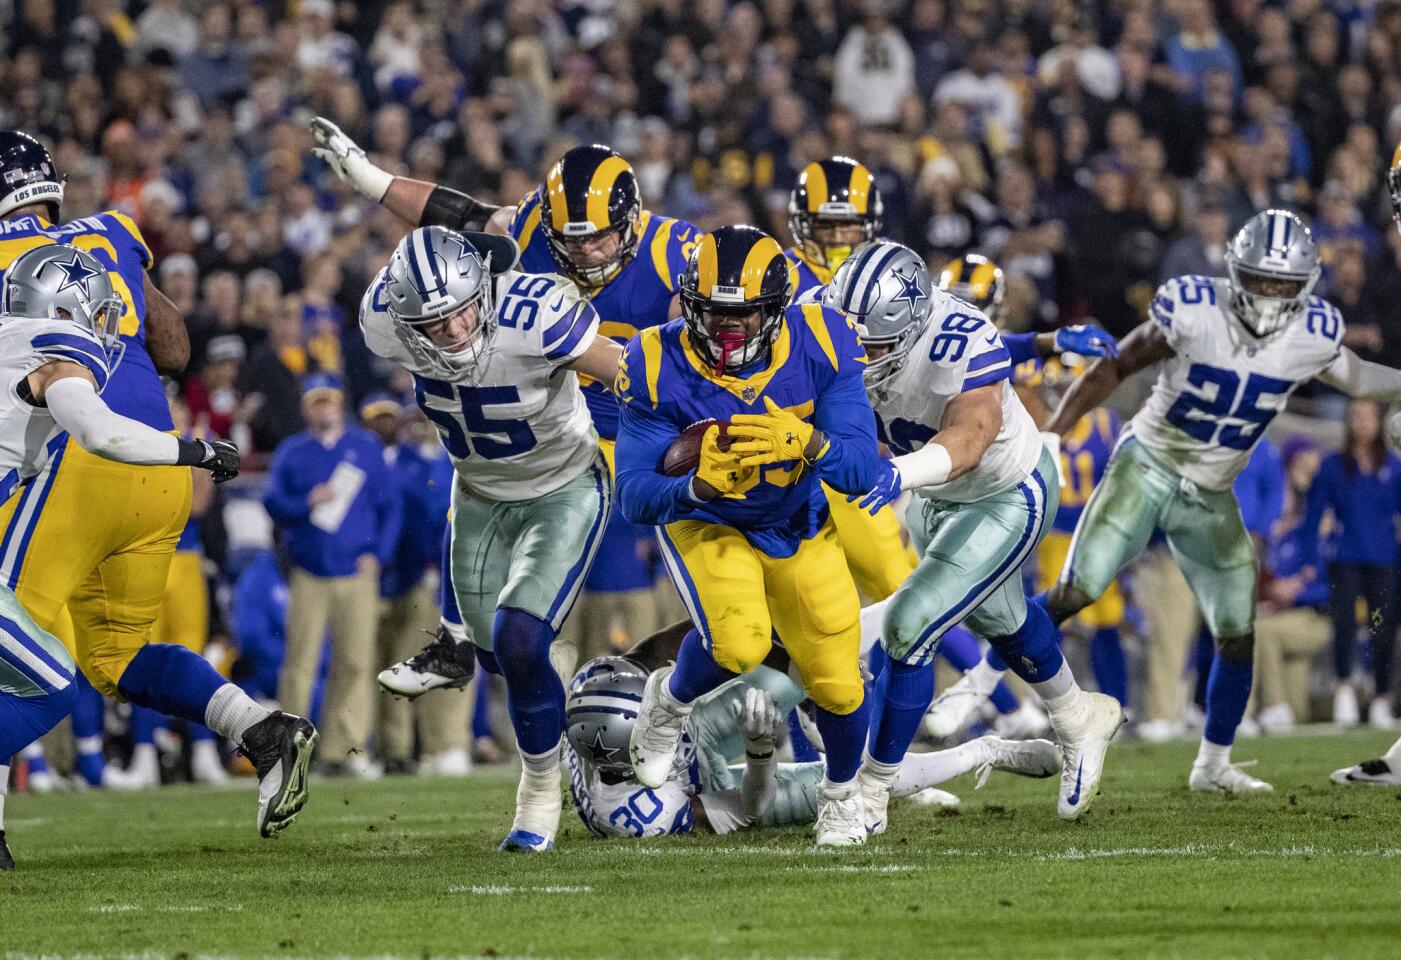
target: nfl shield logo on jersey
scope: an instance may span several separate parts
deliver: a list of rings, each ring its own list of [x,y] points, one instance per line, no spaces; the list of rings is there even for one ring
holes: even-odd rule
[[[741,392],[742,399],[747,403],[753,403],[757,396],[755,389],[751,386],[745,386]]]

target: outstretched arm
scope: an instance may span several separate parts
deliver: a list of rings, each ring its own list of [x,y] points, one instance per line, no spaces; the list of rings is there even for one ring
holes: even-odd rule
[[[184,372],[190,360],[191,346],[183,314],[177,306],[159,290],[148,274],[144,274],[144,295],[147,309],[146,322],[146,347],[156,369],[162,375],[174,376]]]
[[[1369,399],[1390,402],[1401,400],[1401,371],[1393,368],[1361,359],[1350,348],[1341,347],[1338,355],[1330,365],[1319,375],[1319,379],[1357,399]]]
[[[1143,369],[1174,356],[1174,351],[1157,323],[1147,322],[1137,327],[1119,345],[1119,356],[1115,358],[1105,357],[1095,362],[1088,371],[1071,385],[1046,424],[1045,430],[1064,436],[1086,414],[1107,399],[1123,380]]]

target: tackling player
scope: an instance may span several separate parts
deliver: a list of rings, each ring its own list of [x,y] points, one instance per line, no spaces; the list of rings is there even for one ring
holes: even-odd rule
[[[596,552],[611,504],[612,491],[577,375],[605,379],[617,371],[621,348],[598,332],[599,316],[566,277],[516,272],[517,247],[511,238],[432,227],[414,229],[399,243],[389,263],[372,281],[361,304],[360,323],[367,345],[376,355],[402,364],[413,374],[417,404],[434,424],[456,470],[451,523],[451,580],[463,619],[484,669],[505,676],[509,712],[523,763],[515,816],[502,850],[541,851],[552,847],[562,804],[558,772],[566,693],[549,659],[549,649],[572,606]]]
[[[178,645],[148,642],[166,589],[171,560],[188,518],[192,496],[190,472],[178,467],[139,467],[95,456],[71,437],[32,481],[13,490],[0,508],[0,582],[12,589],[41,628],[54,631],[66,607],[75,631],[69,642],[78,664],[97,691],[204,725],[244,746],[261,779],[258,827],[264,837],[287,826],[306,800],[305,770],[316,741],[315,729],[305,719],[264,711],[226,681],[199,654]],[[35,139],[16,131],[0,131],[0,272],[33,248],[58,243],[70,244],[100,264],[123,307],[119,328],[119,356],[102,396],[113,411],[164,433],[174,428],[158,370],[178,373],[188,360],[188,340],[180,311],[157,290],[146,271],[153,259],[133,221],[114,210],[58,225],[64,187],[47,151]],[[241,719],[235,736],[223,711],[236,700],[240,716],[268,719],[245,736]]]
[[[923,259],[903,245],[884,240],[868,246],[842,266],[823,299],[855,321],[871,358],[864,375],[881,439],[896,457],[880,461],[880,477],[860,503],[873,511],[898,498],[906,487],[914,493],[905,519],[923,560],[888,602],[880,635],[889,662],[877,681],[883,712],[872,719],[870,742],[859,779],[871,832],[883,831],[889,791],[934,691],[932,660],[943,634],[961,620],[1005,656],[1045,702],[1064,755],[1058,810],[1063,818],[1077,819],[1095,798],[1107,746],[1124,718],[1113,698],[1081,690],[1059,650],[1057,631],[1042,608],[1027,604],[1018,573],[1054,517],[1059,495],[1056,465],[1010,385],[1011,359],[992,323],[974,307],[933,288]]]
[[[0,495],[24,497],[50,476],[55,462],[70,442],[96,457],[146,469],[167,466],[198,466],[212,471],[216,483],[238,475],[238,449],[226,441],[182,440],[114,412],[102,397],[120,353],[120,323],[125,309],[104,266],[94,257],[70,245],[47,243],[33,247],[8,264],[0,303]],[[8,759],[49,730],[73,708],[75,661],[62,643],[38,625],[8,586],[0,583],[0,796],[0,870],[15,868],[3,830],[3,799],[9,775]],[[257,758],[270,732],[286,720],[295,722],[314,740],[310,723],[264,710],[210,669],[213,679],[202,677],[206,709],[192,716],[187,710],[178,715],[220,730]],[[304,787],[288,786],[291,781],[304,778],[304,769],[283,777],[279,798],[269,798],[268,823],[272,831],[286,826],[297,811],[279,806],[304,795]],[[7,556],[16,546],[7,535],[0,548]]]
[[[1100,597],[1122,567],[1144,550],[1155,528],[1161,528],[1218,647],[1208,680],[1205,730],[1188,781],[1192,791],[1263,792],[1273,788],[1230,763],[1231,746],[1245,709],[1252,684],[1257,558],[1231,486],[1270,423],[1299,384],[1316,377],[1354,397],[1387,400],[1401,399],[1401,372],[1362,360],[1342,343],[1344,323],[1338,309],[1311,293],[1321,273],[1318,250],[1302,220],[1290,212],[1270,209],[1251,218],[1231,240],[1225,253],[1229,277],[1180,276],[1161,285],[1144,322],[1123,341],[1119,358],[1099,361],[1070,387],[1047,426],[1064,436],[1127,377],[1153,364],[1164,364],[1145,407],[1125,427],[1107,470],[1078,523],[1059,582],[1049,595],[1049,610],[1058,623],[1068,619]]]
[[[818,791],[817,843],[858,844],[866,839],[860,798],[854,779],[867,724],[859,667],[859,601],[818,481],[825,480],[843,493],[864,489],[874,480],[877,457],[871,413],[859,378],[866,359],[851,324],[818,304],[792,305],[787,264],[776,241],[752,226],[724,227],[702,238],[680,283],[683,319],[641,332],[629,342],[616,382],[624,406],[619,435],[617,483],[620,507],[631,521],[656,525],[668,569],[695,623],[682,645],[677,666],[652,673],[631,740],[631,757],[640,783],[655,788],[666,780],[695,699],[763,662],[775,627],[817,708],[817,724],[827,748],[827,775]],[[710,417],[726,419],[733,446],[723,452],[718,425],[705,432],[697,468],[687,476],[667,477],[658,471],[664,454],[687,426]]]

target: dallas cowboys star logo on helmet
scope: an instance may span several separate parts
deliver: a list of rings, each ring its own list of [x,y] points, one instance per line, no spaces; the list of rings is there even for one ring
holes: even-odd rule
[[[596,732],[594,739],[585,745],[589,752],[591,761],[600,765],[608,765],[613,763],[615,755],[621,752],[620,748],[607,746],[603,740],[603,731],[600,727]]]
[[[901,284],[901,291],[891,299],[895,301],[901,301],[909,304],[911,311],[916,310],[919,303],[928,297],[920,287],[916,273],[912,270],[908,275],[897,269],[893,274]]]
[[[87,265],[75,250],[67,261],[50,261],[46,267],[51,266],[60,269],[64,275],[63,279],[55,294],[60,294],[71,287],[77,287],[85,297],[90,297],[89,281],[103,275],[101,270]]]

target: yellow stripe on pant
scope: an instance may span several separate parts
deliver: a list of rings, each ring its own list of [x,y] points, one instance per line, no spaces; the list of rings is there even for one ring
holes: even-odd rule
[[[888,504],[874,515],[824,483],[823,488],[827,498],[833,522],[852,577],[860,591],[870,603],[878,602],[892,595],[899,586],[914,570],[918,563],[918,556],[902,538],[900,524],[893,507]]]
[[[683,519],[659,529],[669,570],[717,664],[735,673],[746,673],[760,664],[768,654],[775,629],[800,675],[805,688],[814,703],[835,714],[849,714],[860,706],[864,694],[859,665],[859,599],[832,521],[828,521],[816,536],[803,542],[791,558],[772,558],[756,548],[734,527]]]
[[[94,456],[71,440],[33,480],[16,490],[0,508],[0,575],[41,627],[52,632],[65,604],[73,622],[72,654],[95,688],[110,696],[118,696],[117,682],[140,647],[148,642],[164,595],[172,556],[189,514],[192,493],[190,467],[129,466]]]

